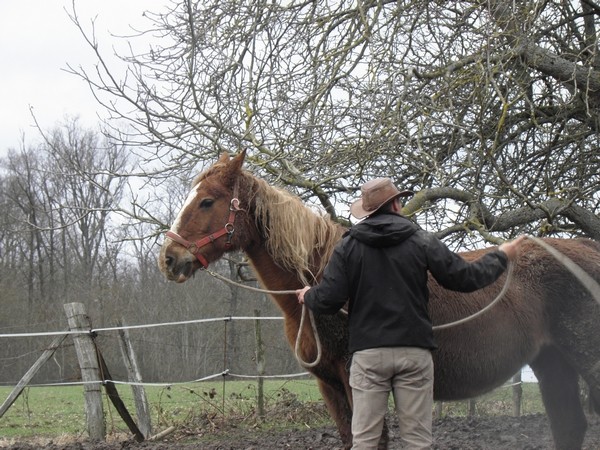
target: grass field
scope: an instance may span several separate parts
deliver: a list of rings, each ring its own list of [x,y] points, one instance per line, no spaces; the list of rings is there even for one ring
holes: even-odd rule
[[[191,434],[197,434],[228,421],[251,427],[258,422],[262,428],[282,428],[302,426],[314,427],[333,423],[326,412],[314,379],[264,381],[264,416],[259,418],[257,412],[257,381],[206,382],[166,387],[145,387],[151,410],[152,427],[156,432],[171,426],[181,429],[188,429]],[[86,438],[86,429],[83,390],[81,386],[63,387],[31,387],[26,389],[0,421],[0,447],[3,439],[12,441],[43,437],[52,439],[65,436]],[[512,388],[503,387],[476,400],[476,415],[512,415]],[[524,383],[521,414],[531,414],[544,412],[536,383]],[[127,428],[105,395],[104,406],[108,435],[128,433]],[[464,416],[468,410],[468,401],[443,403],[443,415]],[[131,414],[135,415],[131,391],[128,386],[117,386],[119,393]],[[0,386],[0,404],[8,396],[13,388]]]

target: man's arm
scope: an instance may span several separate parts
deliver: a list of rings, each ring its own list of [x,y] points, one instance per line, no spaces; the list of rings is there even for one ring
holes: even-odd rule
[[[524,235],[511,242],[504,243],[495,250],[485,254],[476,260],[472,261],[466,261],[459,255],[450,251],[443,243],[433,236],[429,243],[428,255],[429,269],[436,280],[443,286],[448,289],[465,292],[470,292],[484,287],[497,280],[506,269],[509,260],[514,260],[518,255],[518,250]]]

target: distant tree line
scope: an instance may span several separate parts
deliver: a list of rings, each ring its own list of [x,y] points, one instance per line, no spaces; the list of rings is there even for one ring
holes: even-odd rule
[[[279,315],[276,309],[264,295],[248,292],[202,274],[184,287],[167,283],[158,269],[156,257],[162,237],[144,223],[125,220],[119,212],[142,188],[134,189],[135,181],[126,175],[134,170],[136,163],[128,149],[92,130],[83,130],[75,119],[43,135],[42,142],[36,146],[10,151],[0,162],[0,312],[0,333],[20,333],[67,330],[63,304],[73,302],[85,303],[94,328],[115,326],[119,322],[135,325],[229,316],[252,316],[256,308],[265,316]],[[254,324],[250,322],[217,323],[150,328],[130,332],[145,378],[154,381],[178,381],[196,379],[227,369],[241,374],[254,374]],[[0,383],[15,383],[53,338],[3,338],[0,347]],[[284,339],[280,321],[262,321],[261,326],[274,356],[266,365],[272,374],[299,371]],[[54,362],[41,371],[36,381],[77,380],[78,371],[73,347],[65,347],[55,354]],[[97,340],[105,357],[113,364],[111,372],[124,379],[116,331],[99,334]],[[216,270],[235,278],[242,255],[234,255],[238,260],[223,261],[215,266]],[[149,190],[149,195],[160,195],[157,188]],[[165,216],[163,220],[167,223],[173,218]],[[189,181],[180,190],[187,189]]]

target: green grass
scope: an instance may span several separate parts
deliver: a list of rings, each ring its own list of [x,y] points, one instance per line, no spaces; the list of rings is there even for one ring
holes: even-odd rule
[[[253,381],[229,381],[224,382],[206,382],[165,387],[146,386],[146,392],[150,406],[153,427],[158,430],[171,426],[181,427],[192,426],[199,422],[208,426],[232,417],[239,421],[257,421],[257,383]],[[70,386],[66,387],[28,387],[0,420],[0,436],[6,438],[54,437],[64,435],[86,435],[83,386]],[[303,405],[315,405],[323,402],[314,380],[297,380],[293,381],[264,381],[265,417],[275,410],[288,410],[285,414],[288,418],[293,411]],[[107,431],[112,432],[126,431],[126,427],[104,394],[104,409],[107,420]],[[130,413],[136,415],[130,388],[122,385],[117,388]],[[0,403],[5,400],[13,388],[0,386]],[[320,422],[328,420],[324,410]],[[273,426],[277,426],[278,420],[273,420]]]
[[[0,420],[0,435],[5,438],[14,436],[27,437],[46,435],[51,436],[59,434],[79,434],[85,432],[85,414],[83,410],[83,399],[82,388],[57,388],[25,388],[20,396]],[[12,389],[1,387],[0,392],[0,398],[4,401]]]
[[[220,432],[230,432],[234,429],[241,430],[286,429],[300,427],[314,427],[332,424],[314,380],[264,381],[265,414],[261,419],[257,414],[257,381],[206,382],[172,386],[168,388],[147,386],[146,391],[150,406],[153,429],[157,432],[174,425],[180,434],[209,439]],[[83,387],[78,386],[64,387],[31,387],[26,389],[0,421],[0,437],[10,440],[25,440],[35,438],[47,438],[52,439],[63,436],[86,437]],[[512,388],[502,387],[476,400],[476,415],[512,415]],[[523,387],[522,414],[532,414],[544,411],[536,384],[525,383]],[[114,408],[104,395],[104,406],[108,435],[131,435]],[[443,416],[465,416],[468,411],[468,401],[443,403]],[[131,414],[135,415],[131,390],[128,386],[117,386],[119,393]],[[8,395],[13,388],[0,386],[0,404]]]

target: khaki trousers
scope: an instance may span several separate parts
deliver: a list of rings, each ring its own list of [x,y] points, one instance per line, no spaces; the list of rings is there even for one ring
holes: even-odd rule
[[[353,450],[376,449],[382,432],[384,417],[388,409],[389,392],[392,391],[398,418],[403,448],[414,449],[431,449],[432,440],[433,377],[434,373],[431,352],[427,349],[412,347],[385,347],[358,351],[353,354],[350,372],[350,384],[353,396],[353,413],[352,418]]]

